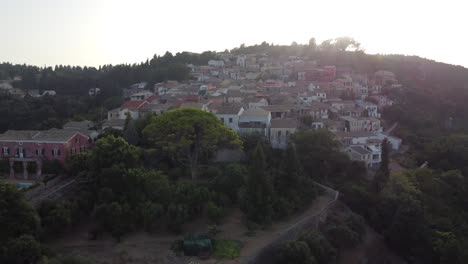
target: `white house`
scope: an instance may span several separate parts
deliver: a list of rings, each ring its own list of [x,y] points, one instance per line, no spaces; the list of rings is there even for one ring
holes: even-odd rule
[[[240,55],[237,57],[236,64],[237,65],[241,67],[244,68],[246,67],[246,61],[247,57],[244,55]]]
[[[139,119],[140,116],[139,111],[143,106],[150,104],[146,101],[126,101],[121,107],[108,111],[108,120],[121,119],[126,119],[129,114],[133,120]]]
[[[297,132],[299,122],[295,119],[271,119],[270,136],[270,142],[273,148],[286,149],[288,145],[290,136]]]
[[[349,156],[351,160],[356,161],[361,161],[365,163],[367,167],[371,167],[372,161],[372,151],[368,149],[363,145],[353,145],[351,146],[350,146],[345,149],[345,153]]]
[[[394,102],[385,95],[373,95],[368,98],[378,103],[377,104],[379,109],[382,109],[389,106],[392,106]]]
[[[384,133],[385,132],[379,132],[381,133],[377,133],[377,137],[382,140],[387,139],[388,142],[392,148],[392,150],[398,151],[400,148],[402,143],[402,139],[398,138],[399,137],[390,136]]]
[[[345,122],[345,126],[347,131],[352,132],[366,131],[375,132],[381,132],[382,130],[381,124],[379,119],[372,117],[360,117],[344,116],[339,117]]]
[[[239,131],[239,119],[240,115],[244,112],[244,108],[242,106],[238,106],[232,105],[234,106],[222,106],[217,110],[216,115],[224,124],[226,126],[237,132]]]
[[[362,101],[358,101],[357,103],[358,105],[366,110],[368,116],[371,117],[380,118],[380,114],[378,111],[378,107],[376,104],[369,102]]]
[[[239,117],[239,133],[243,134],[246,133],[258,133],[267,137],[271,123],[271,113],[267,111],[261,110],[253,110],[249,109],[242,112],[242,113]]]

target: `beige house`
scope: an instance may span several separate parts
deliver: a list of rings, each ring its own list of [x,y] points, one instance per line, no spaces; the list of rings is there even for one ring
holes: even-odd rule
[[[296,119],[271,119],[270,136],[270,142],[273,148],[286,149],[288,145],[291,134],[292,136],[297,131],[299,123]]]
[[[358,117],[346,116],[342,116],[341,119],[344,120],[345,124],[346,131],[350,132],[369,131],[374,132],[378,132],[382,131],[380,120],[376,118],[372,117]]]

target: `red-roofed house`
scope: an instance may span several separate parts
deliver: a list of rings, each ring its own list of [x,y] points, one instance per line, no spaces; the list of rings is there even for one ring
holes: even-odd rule
[[[9,161],[10,167],[10,178],[14,179],[21,170],[21,177],[26,180],[30,179],[28,172],[31,163],[35,164],[35,179],[40,178],[42,173],[42,166],[45,161],[58,161],[64,164],[68,156],[78,154],[86,151],[92,146],[88,136],[79,132],[71,130],[52,129],[45,131],[29,131],[23,130],[19,131],[9,130],[0,135],[0,158]],[[21,164],[23,166],[15,166],[15,163]]]

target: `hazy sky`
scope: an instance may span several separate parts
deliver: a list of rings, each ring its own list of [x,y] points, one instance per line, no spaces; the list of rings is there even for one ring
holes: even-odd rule
[[[306,43],[311,36],[319,41],[340,36],[352,36],[361,43],[368,53],[399,54],[417,55],[444,62],[468,66],[468,20],[466,0],[445,0],[441,1],[423,0],[319,0],[266,0],[116,0],[0,0],[0,61],[35,64],[40,66],[60,64],[93,65],[141,62],[157,53],[187,51],[223,50],[244,44],[258,44],[264,41],[277,44]]]

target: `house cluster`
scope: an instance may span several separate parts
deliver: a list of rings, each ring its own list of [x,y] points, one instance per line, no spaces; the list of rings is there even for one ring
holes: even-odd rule
[[[228,127],[240,134],[256,133],[265,136],[274,148],[287,148],[289,137],[301,129],[327,129],[334,133],[337,139],[342,143],[343,149],[353,160],[363,161],[370,167],[377,166],[381,159],[381,142],[386,138],[391,142],[394,149],[398,149],[402,141],[385,133],[380,118],[382,109],[392,105],[393,101],[383,93],[385,89],[390,89],[398,85],[395,75],[388,71],[379,71],[372,75],[357,74],[345,67],[338,67],[331,65],[318,65],[314,62],[306,61],[299,57],[293,56],[286,58],[275,59],[262,54],[236,55],[228,53],[219,55],[218,60],[210,60],[207,65],[188,65],[193,80],[183,83],[168,81],[150,86],[146,83],[136,83],[124,91],[125,103],[120,107],[109,111],[102,128],[123,129],[127,116],[137,119],[151,113],[159,115],[171,109],[192,107],[212,113]]]
[[[381,162],[382,142],[386,138],[394,150],[398,150],[402,141],[386,132],[380,119],[382,110],[394,102],[384,94],[386,90],[400,87],[395,76],[392,72],[380,70],[371,75],[356,73],[346,67],[330,65],[321,65],[296,56],[273,58],[263,54],[243,54],[221,53],[216,60],[209,60],[207,65],[188,65],[192,79],[186,82],[169,81],[152,85],[145,82],[136,83],[123,90],[125,101],[120,107],[108,111],[106,120],[98,125],[88,121],[67,123],[62,129],[53,129],[45,131],[7,131],[0,135],[0,158],[10,161],[10,177],[28,179],[41,177],[43,162],[48,161],[57,161],[63,164],[68,156],[78,154],[90,148],[102,129],[112,128],[124,130],[126,118],[139,119],[149,114],[159,115],[171,109],[186,108],[195,108],[212,113],[226,126],[240,134],[259,134],[268,139],[273,148],[283,149],[287,147],[291,136],[301,129],[329,129],[341,144],[343,150],[351,159],[364,162],[368,167],[376,167]],[[26,92],[13,87],[13,82],[20,81],[20,76],[7,80],[0,80],[0,92],[24,96]],[[36,91],[28,90],[30,96],[55,95],[55,91],[44,91],[40,94]],[[89,96],[96,96],[102,91],[98,88],[91,88],[88,92]]]

